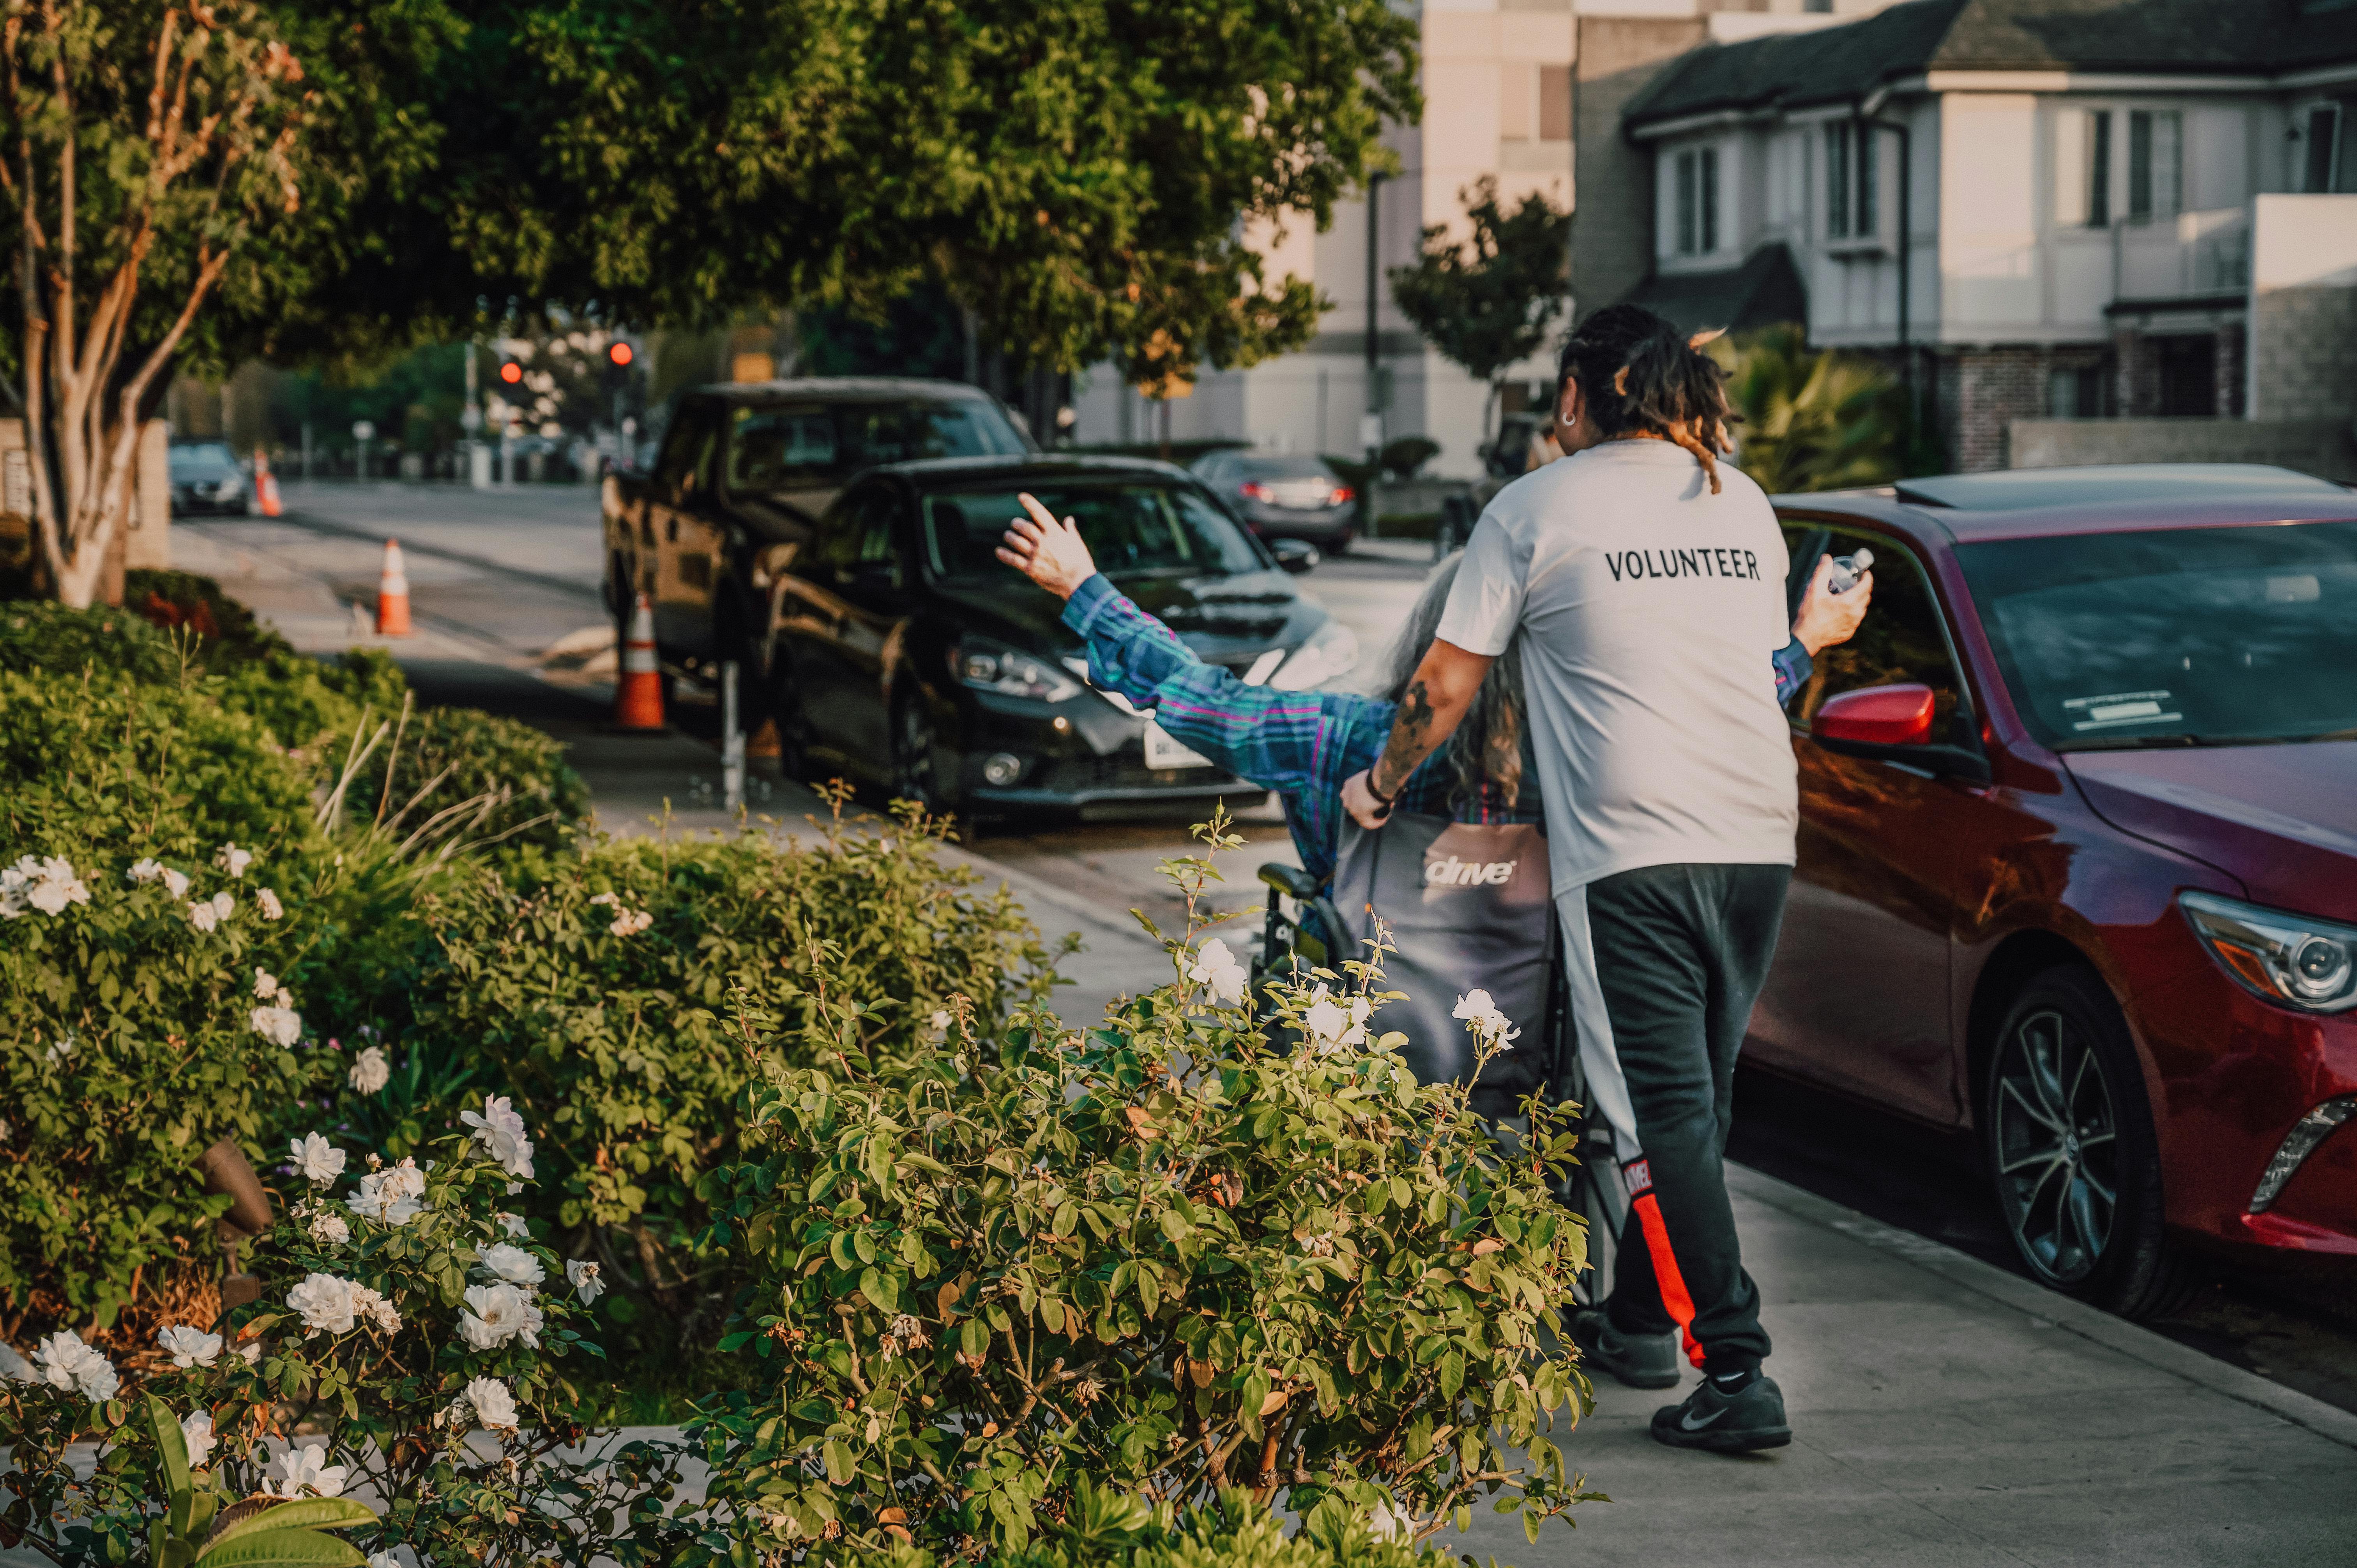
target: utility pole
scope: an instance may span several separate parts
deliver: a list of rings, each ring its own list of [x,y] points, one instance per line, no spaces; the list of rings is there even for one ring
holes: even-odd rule
[[[465,399],[460,421],[465,433],[464,450],[466,479],[471,488],[482,488],[488,477],[479,458],[479,448],[478,435],[483,417],[479,396],[476,341],[470,337],[466,346],[464,371]]]

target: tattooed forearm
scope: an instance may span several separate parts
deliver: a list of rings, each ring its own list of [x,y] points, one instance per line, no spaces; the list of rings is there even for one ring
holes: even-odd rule
[[[1402,699],[1393,730],[1372,772],[1372,782],[1375,791],[1387,799],[1396,795],[1417,767],[1437,746],[1439,738],[1433,736],[1437,718],[1427,682],[1419,676],[1412,681]]]

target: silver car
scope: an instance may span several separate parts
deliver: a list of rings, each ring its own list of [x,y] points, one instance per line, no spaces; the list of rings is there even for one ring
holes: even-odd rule
[[[1356,538],[1356,492],[1324,460],[1313,456],[1267,456],[1230,450],[1212,452],[1194,463],[1192,471],[1255,533],[1265,538],[1290,538],[1308,541],[1330,554],[1342,554]]]

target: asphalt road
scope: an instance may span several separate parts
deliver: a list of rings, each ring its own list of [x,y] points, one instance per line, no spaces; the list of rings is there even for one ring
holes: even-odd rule
[[[396,649],[425,697],[501,707],[583,744],[602,688],[578,657],[547,660],[548,650],[593,640],[604,627],[596,492],[591,487],[522,487],[473,493],[447,485],[288,485],[286,516],[277,520],[180,520],[174,528],[177,564],[213,575],[308,650],[328,651],[375,639],[356,629],[351,607],[372,602],[384,538],[399,538],[405,552],[419,636]],[[1868,1215],[2019,1273],[1968,1145],[1837,1097],[1748,1071],[1740,1077],[1732,1154],[1738,1161]],[[2287,1271],[2263,1275],[2246,1269],[2222,1274],[2176,1316],[2149,1326],[2182,1343],[2347,1410],[2357,1412],[2357,1306],[2343,1285]],[[1171,929],[1182,908],[1156,867],[1189,846],[1184,820],[1129,823],[1011,825],[986,832],[970,845],[975,854],[1116,923],[1136,908]],[[1300,583],[1360,635],[1363,660],[1351,682],[1369,690],[1430,563],[1423,546],[1378,543],[1320,565]],[[1239,823],[1246,842],[1215,905],[1247,916],[1260,897],[1244,877],[1259,861],[1293,858],[1279,819],[1265,808]],[[693,702],[676,709],[673,722],[688,736],[716,738],[717,712]],[[683,796],[708,790],[709,781],[669,762]],[[667,780],[649,784],[649,799],[669,799]],[[1054,910],[1034,911],[1052,929]]]

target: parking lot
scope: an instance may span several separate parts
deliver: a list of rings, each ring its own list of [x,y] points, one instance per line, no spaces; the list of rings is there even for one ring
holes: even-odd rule
[[[655,746],[597,733],[610,677],[596,649],[604,626],[595,492],[587,487],[526,487],[475,492],[447,486],[290,485],[282,519],[185,519],[175,526],[177,564],[216,576],[309,651],[374,641],[354,609],[372,602],[384,538],[398,537],[406,555],[418,634],[394,648],[420,690],[436,700],[491,707],[540,724],[576,744],[577,762],[598,788],[601,821],[627,828],[669,807],[679,823],[717,825],[717,709],[705,699],[675,705],[676,739]],[[1967,1140],[1940,1135],[1834,1095],[1749,1071],[1740,1089],[1733,1153],[1741,1163],[1888,1225],[2019,1273]],[[1116,961],[1133,908],[1169,924],[1178,907],[1155,867],[1189,843],[1184,820],[996,824],[973,841],[971,852],[1016,878],[1045,929],[1079,929],[1103,958],[1079,1001],[1153,978]],[[2265,1278],[2246,1269],[2206,1283],[2190,1306],[2149,1326],[2180,1345],[2343,1409],[2357,1412],[2357,1313],[2330,1280],[2282,1269]],[[1379,658],[1429,563],[1422,544],[1377,541],[1298,580],[1360,636],[1363,660]],[[1222,908],[1244,909],[1259,902],[1249,871],[1263,859],[1291,858],[1281,820],[1267,808],[1246,811]],[[757,778],[748,805],[791,824],[813,801],[802,789]]]

